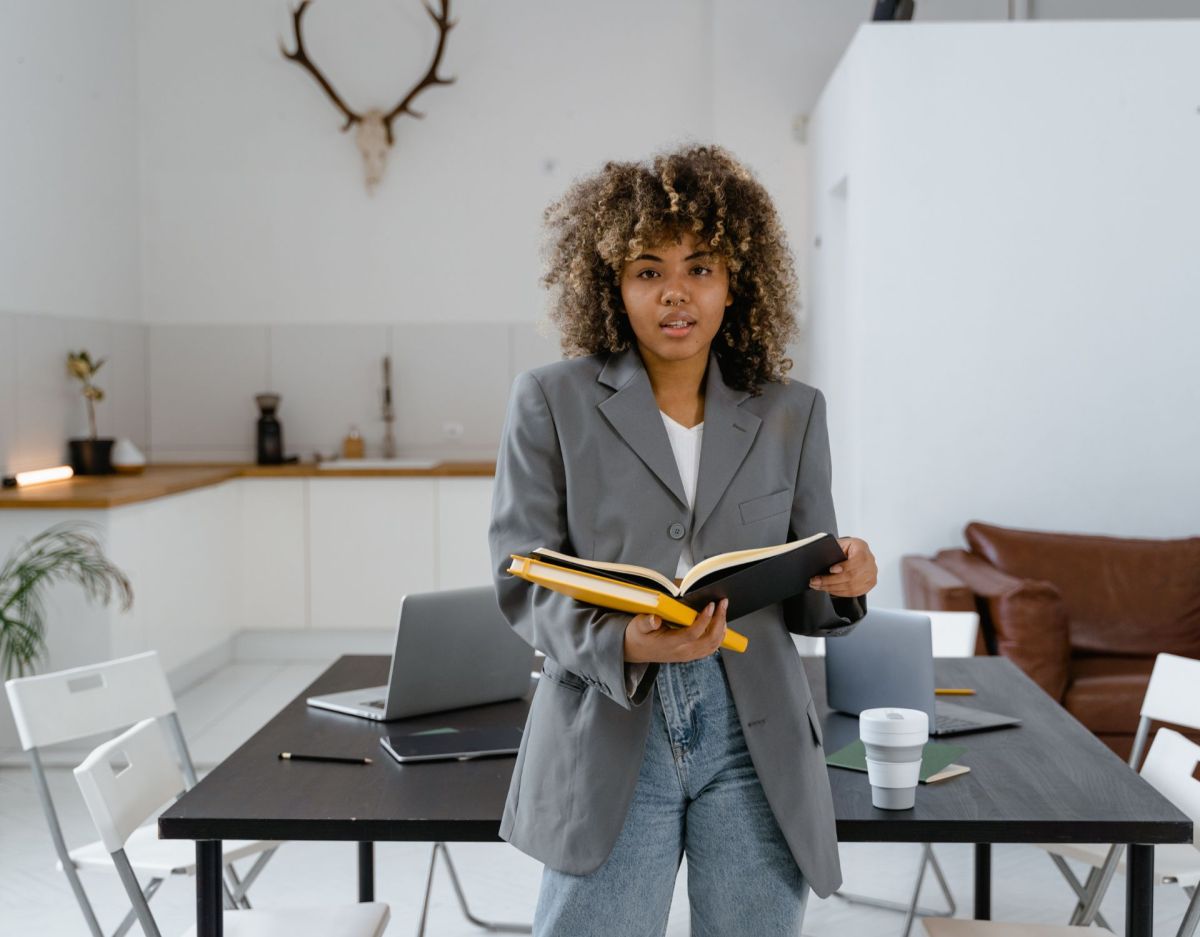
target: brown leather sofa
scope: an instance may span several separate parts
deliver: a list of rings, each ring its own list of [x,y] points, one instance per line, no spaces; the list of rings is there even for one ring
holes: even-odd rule
[[[1171,540],[1132,539],[1027,531],[973,522],[964,529],[969,550],[947,549],[933,557],[905,556],[901,561],[905,602],[908,608],[979,611],[981,627],[977,653],[1006,655],[1121,757],[1127,759],[1138,720],[1141,703],[1156,654],[1162,651],[1200,659],[1200,537]]]

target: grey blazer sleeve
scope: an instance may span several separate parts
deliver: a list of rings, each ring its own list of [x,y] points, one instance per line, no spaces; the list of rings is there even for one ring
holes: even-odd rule
[[[626,688],[624,634],[631,617],[622,613],[602,611],[507,574],[511,554],[526,554],[540,546],[574,554],[568,535],[565,470],[554,421],[542,387],[533,375],[525,372],[515,380],[497,461],[489,536],[489,544],[500,611],[519,635],[528,643],[626,709],[631,707]]]
[[[824,395],[818,389],[809,417],[802,446],[800,462],[791,515],[791,527],[789,539],[808,536],[819,531],[838,536],[831,487],[832,473]],[[866,612],[866,596],[852,597],[833,597],[824,592],[808,589],[783,603],[784,622],[792,633],[823,637],[831,637],[847,633]]]

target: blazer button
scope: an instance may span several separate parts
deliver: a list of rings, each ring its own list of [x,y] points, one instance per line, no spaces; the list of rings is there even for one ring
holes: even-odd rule
[[[675,540],[680,540],[685,536],[686,530],[685,526],[677,521],[669,527],[668,532],[670,537]]]

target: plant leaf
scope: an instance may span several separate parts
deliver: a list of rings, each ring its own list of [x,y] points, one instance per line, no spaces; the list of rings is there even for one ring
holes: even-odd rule
[[[105,556],[102,545],[93,533],[97,526],[86,522],[68,521],[53,526],[22,544],[6,558],[0,570],[0,666],[8,677],[24,673],[45,656],[44,587],[56,581],[75,581],[93,601],[107,605],[115,594],[119,597],[122,610],[129,610],[133,599],[132,588],[126,575]]]

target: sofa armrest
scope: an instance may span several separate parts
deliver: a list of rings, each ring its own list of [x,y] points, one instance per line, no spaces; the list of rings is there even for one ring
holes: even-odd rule
[[[939,564],[932,558],[909,555],[901,557],[901,570],[904,601],[906,608],[947,611],[976,611],[975,596],[964,582],[947,568]]]
[[[943,550],[936,555],[936,562],[955,576],[978,597],[981,620],[994,638],[996,650],[1016,663],[1053,698],[1061,702],[1068,682],[1070,649],[1068,623],[1065,607],[1056,586],[1048,582],[1010,576],[974,554],[961,550]]]

